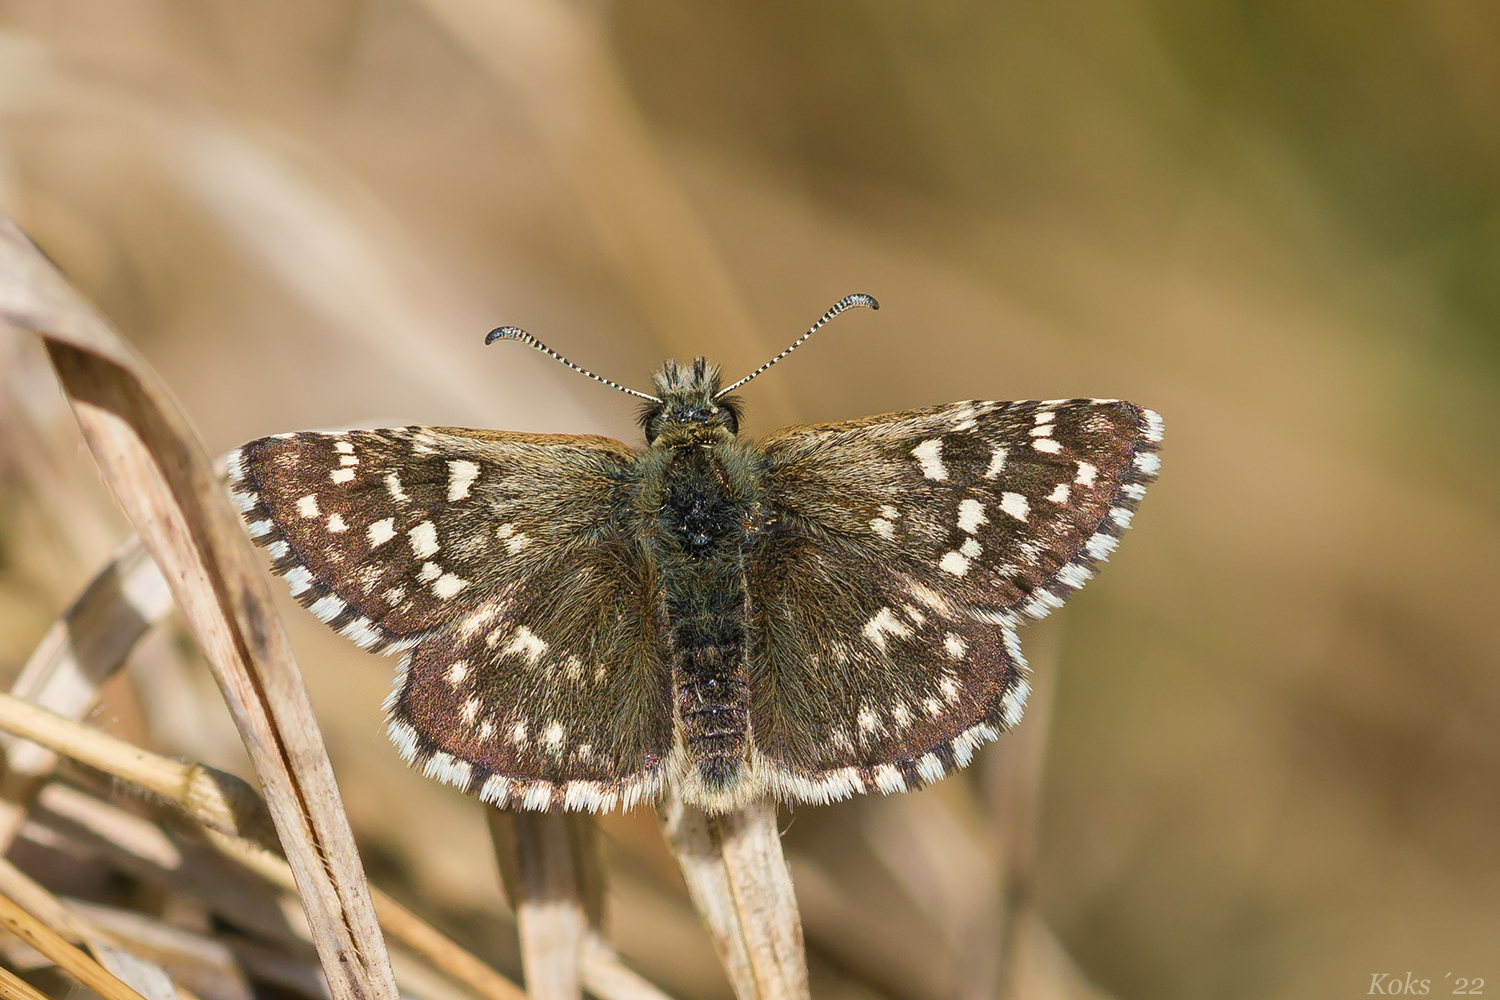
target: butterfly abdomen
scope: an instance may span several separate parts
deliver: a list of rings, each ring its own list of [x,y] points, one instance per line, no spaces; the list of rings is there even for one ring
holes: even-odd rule
[[[748,498],[715,450],[695,444],[676,448],[666,464],[655,538],[667,620],[674,703],[687,795],[697,790],[710,799],[724,795],[733,797],[747,758],[749,742],[749,678],[746,658],[747,586],[742,555]]]

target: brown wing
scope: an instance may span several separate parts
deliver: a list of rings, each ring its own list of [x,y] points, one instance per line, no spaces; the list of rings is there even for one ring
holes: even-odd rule
[[[1159,465],[1160,417],[1128,402],[1084,400],[1011,403],[971,402],[834,424],[784,429],[764,439],[766,521],[750,558],[752,621],[752,732],[771,784],[787,797],[821,802],[864,791],[895,791],[916,787],[968,762],[973,750],[1019,720],[1027,690],[1017,628],[1023,618],[1042,618],[1088,580],[1114,547]]]
[[[599,809],[654,791],[670,741],[669,688],[653,615],[656,585],[650,561],[639,545],[632,496],[634,453],[610,439],[419,428],[284,435],[251,442],[227,458],[231,484],[253,537],[267,549],[300,603],[359,645],[378,651],[406,651],[388,706],[391,737],[405,756],[428,773],[498,804]]]

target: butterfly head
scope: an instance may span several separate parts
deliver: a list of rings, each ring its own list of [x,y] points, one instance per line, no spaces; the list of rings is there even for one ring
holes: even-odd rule
[[[641,409],[640,420],[648,446],[664,435],[692,438],[731,437],[737,435],[741,412],[740,399],[732,396],[720,396],[721,382],[719,369],[700,356],[689,366],[681,366],[674,360],[668,360],[654,377],[655,389],[661,400],[649,403]]]

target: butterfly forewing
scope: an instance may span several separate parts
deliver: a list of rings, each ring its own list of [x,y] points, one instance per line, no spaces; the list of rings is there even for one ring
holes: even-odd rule
[[[283,435],[252,442],[227,457],[232,489],[251,531],[302,604],[362,646],[379,651],[408,650],[388,704],[392,737],[404,754],[432,775],[494,800],[598,809],[650,792],[671,736],[670,717],[653,612],[656,584],[629,496],[633,454],[619,442],[596,437],[513,434],[451,428],[414,428]]]
[[[764,521],[750,555],[754,740],[783,794],[819,802],[867,790],[894,791],[932,781],[1019,718],[1026,691],[1016,627],[1022,617],[1042,618],[1093,575],[1095,562],[1109,556],[1158,465],[1161,418],[1128,402],[1087,399],[1012,403],[968,402],[844,423],[788,428],[760,442],[766,461]]]

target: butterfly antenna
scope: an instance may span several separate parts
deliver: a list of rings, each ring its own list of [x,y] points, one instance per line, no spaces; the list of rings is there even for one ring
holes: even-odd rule
[[[716,394],[715,399],[719,399],[747,383],[764,372],[791,353],[821,328],[839,314],[855,307],[863,307],[878,311],[879,305],[876,299],[868,294],[856,293],[845,297],[833,305],[809,330],[783,351],[750,374]]]
[[[573,370],[594,380],[626,393],[652,402],[661,403],[659,398],[628,388],[608,379],[599,376],[570,361],[553,350],[522,329],[512,326],[504,326],[492,330],[485,339],[486,346],[498,340],[510,340],[519,341],[545,354]]]

